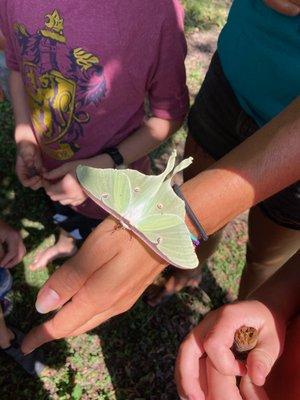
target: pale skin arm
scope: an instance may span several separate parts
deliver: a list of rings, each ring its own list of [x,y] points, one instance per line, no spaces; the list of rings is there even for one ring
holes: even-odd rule
[[[93,328],[111,317],[129,309],[166,264],[133,235],[124,230],[114,230],[116,222],[111,218],[107,218],[88,238],[79,252],[52,275],[40,292],[37,299],[37,309],[44,313],[63,307],[51,320],[31,331],[24,343],[24,350],[29,351],[50,340],[79,334]],[[240,213],[265,198],[293,183],[299,178],[300,172],[299,158],[300,150],[299,134],[300,128],[300,99],[296,99],[284,112],[208,170],[201,173],[197,177],[183,185],[183,190],[191,205],[208,233],[212,234]]]
[[[15,138],[19,156],[17,160],[17,173],[19,178],[23,185],[36,189],[43,186],[53,201],[59,201],[63,204],[68,204],[77,205],[82,203],[86,198],[75,176],[75,170],[78,164],[82,164],[102,168],[113,168],[114,164],[110,156],[104,154],[86,159],[66,163],[60,167],[48,172],[42,171],[42,165],[40,153],[31,125],[30,117],[28,107],[28,101],[23,83],[21,73],[12,70],[10,78],[10,87],[16,124],[15,133]],[[118,148],[124,159],[124,163],[128,165],[146,155],[180,128],[183,120],[166,120],[156,117],[152,117],[144,121],[143,125],[135,132],[130,136],[119,144]],[[24,166],[24,161],[27,166],[34,166],[37,171],[41,173],[43,179],[39,176],[28,178]],[[60,178],[60,182],[51,183],[52,180],[56,181]]]
[[[29,187],[34,190],[39,189],[43,184],[41,176],[43,170],[41,154],[31,126],[30,116],[28,106],[28,101],[20,72],[16,71],[11,71],[10,78],[10,90],[15,119],[15,139],[17,148],[16,173],[20,181],[25,187]]]
[[[156,148],[170,136],[178,130],[181,126],[183,121],[166,120],[156,117],[152,117],[144,121],[143,125],[135,132],[117,146],[124,159],[124,164],[129,165],[146,155]],[[85,165],[96,167],[101,167],[103,154],[89,159],[81,160],[79,161],[85,163]],[[110,157],[108,156],[110,160],[110,166],[114,167]]]
[[[92,158],[73,161],[69,162],[49,172],[44,173],[43,176],[45,178],[44,187],[47,193],[53,201],[58,201],[64,205],[71,205],[76,206],[82,203],[87,197],[78,182],[76,176],[76,167],[81,164],[99,168],[114,168],[114,164],[112,158],[106,154],[101,154]],[[124,159],[124,163],[128,165],[148,154],[171,135],[179,129],[183,121],[165,120],[160,118],[152,117],[144,121],[143,125],[135,132],[123,141],[117,146]],[[59,178],[58,182],[53,183],[50,181],[57,181]]]

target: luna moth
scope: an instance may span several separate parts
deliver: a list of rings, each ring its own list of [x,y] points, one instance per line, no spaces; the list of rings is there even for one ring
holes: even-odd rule
[[[171,184],[172,176],[189,166],[192,162],[192,158],[184,159],[175,169],[176,150],[170,157],[165,171],[159,175],[145,175],[135,170],[127,169],[100,169],[79,165],[76,170],[78,180],[88,196],[106,211],[120,221],[123,227],[132,231],[151,247],[154,251],[171,264],[180,268],[195,268],[199,264],[190,235],[189,231],[184,221],[185,215],[185,202],[174,193]]]

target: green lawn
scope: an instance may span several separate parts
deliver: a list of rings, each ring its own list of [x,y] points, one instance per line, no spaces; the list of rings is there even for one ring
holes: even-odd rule
[[[183,291],[168,302],[155,309],[150,309],[141,299],[129,312],[110,321],[88,334],[68,340],[58,342],[45,346],[45,351],[50,368],[48,377],[41,379],[31,379],[23,371],[4,356],[0,354],[0,395],[3,400],[23,399],[34,400],[50,399],[151,400],[177,400],[176,390],[173,381],[173,369],[178,345],[191,327],[195,325],[209,309],[219,305],[236,294],[239,277],[243,265],[246,235],[244,221],[241,219],[232,224],[216,254],[205,269],[203,282],[200,288]],[[48,201],[42,191],[35,193],[21,187],[14,174],[14,164],[15,152],[12,139],[13,126],[10,109],[8,103],[1,103],[0,108],[0,204],[1,216],[17,228],[22,230],[28,252],[24,262],[13,270],[14,280],[14,290],[12,294],[14,310],[8,321],[26,330],[42,319],[34,310],[34,300],[38,289],[56,266],[50,266],[48,271],[31,273],[27,268],[37,249],[51,244],[54,239],[54,227],[47,219]],[[184,0],[187,11],[187,26],[190,36],[192,29],[196,26],[207,29],[214,25],[219,27],[224,23],[228,1]],[[203,76],[196,69],[188,71],[189,77],[199,85]],[[185,133],[181,132],[174,140],[178,142],[184,140]]]

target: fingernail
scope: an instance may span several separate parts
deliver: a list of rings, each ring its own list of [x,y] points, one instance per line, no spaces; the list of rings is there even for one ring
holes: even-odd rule
[[[37,298],[35,306],[37,311],[42,314],[45,314],[56,309],[59,305],[60,298],[57,292],[52,289],[48,288],[47,288],[43,290],[42,290]]]

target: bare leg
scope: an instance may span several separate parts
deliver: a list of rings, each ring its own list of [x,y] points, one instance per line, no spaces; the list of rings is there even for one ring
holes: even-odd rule
[[[185,287],[194,287],[198,286],[201,280],[201,271],[203,265],[214,252],[220,240],[221,235],[221,231],[211,236],[207,242],[201,243],[197,250],[197,254],[199,261],[199,265],[196,269],[190,270],[183,270],[174,268],[170,277],[164,282],[162,284],[154,285],[152,289],[148,291],[147,300],[148,304],[154,306],[158,304],[166,298],[175,293],[178,292]],[[193,164],[188,169],[184,171],[184,181],[191,179],[214,163],[214,159],[207,154],[192,137],[191,135],[188,135],[185,148],[185,157],[193,156]]]
[[[290,229],[280,226],[268,218],[263,214],[257,205],[250,210],[249,219],[249,238],[247,246],[246,265],[242,275],[239,292],[239,299],[243,299],[272,275],[292,257],[300,247],[300,231]]]
[[[74,255],[77,251],[77,249],[74,238],[73,238],[65,231],[61,229],[58,240],[54,245],[46,249],[39,252],[36,256],[34,261],[29,267],[32,271],[44,268],[51,262],[58,258],[66,257],[70,257]]]

